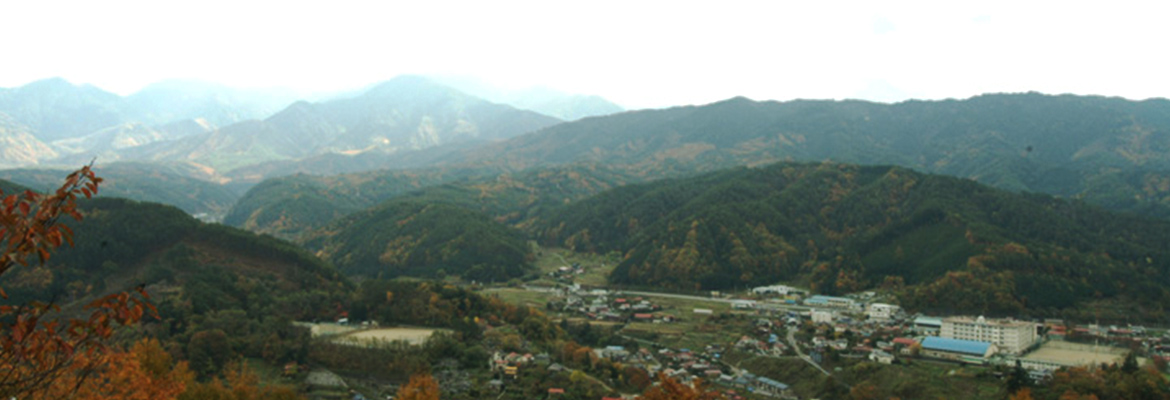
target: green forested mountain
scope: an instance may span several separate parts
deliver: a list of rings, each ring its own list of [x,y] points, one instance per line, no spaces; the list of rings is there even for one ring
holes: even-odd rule
[[[517,227],[529,226],[540,214],[540,210],[580,199],[631,182],[631,178],[599,165],[568,165],[548,168],[536,168],[515,173],[504,173],[489,169],[437,169],[370,172],[329,176],[297,175],[267,180],[249,190],[232,208],[224,220],[226,224],[286,238],[295,238],[303,232],[322,227],[335,219],[397,197],[454,204],[485,213],[500,222]]]
[[[417,174],[453,177],[492,176],[503,171],[537,170],[551,165],[586,166],[621,176],[621,183],[685,176],[741,165],[762,165],[781,160],[830,160],[866,164],[894,164],[917,170],[963,177],[1009,190],[1048,193],[1067,198],[1077,198],[1112,209],[1170,218],[1170,102],[1159,100],[1136,102],[1112,98],[1020,94],[981,96],[965,100],[914,101],[890,105],[855,101],[755,102],[742,97],[704,106],[628,112],[561,124],[487,146],[442,151],[397,164],[416,168]],[[369,182],[394,181],[397,171],[342,175],[334,178],[295,178],[331,181],[320,195],[326,198],[349,199],[341,193],[371,193]],[[254,200],[237,206],[233,213],[247,216],[257,211],[256,203],[305,202],[288,192],[268,191],[263,184],[247,196]],[[333,170],[347,160],[321,159],[305,172]],[[275,232],[264,223],[246,226],[242,219],[228,219],[231,224],[263,232]],[[335,212],[321,206],[303,204],[293,207],[326,216]],[[293,231],[321,225],[303,225],[294,216],[280,222]],[[369,207],[389,196],[373,196],[355,203],[358,208]],[[382,158],[366,160],[365,166],[394,166]],[[271,175],[271,171],[255,170],[257,176]],[[436,163],[439,169],[418,169]],[[393,195],[402,191],[373,191]],[[450,182],[445,178],[428,184]]]
[[[619,251],[626,255],[609,279],[620,284],[663,286],[686,289],[716,289],[786,281],[808,282],[817,293],[841,293],[882,286],[899,291],[905,304],[914,308],[998,314],[1037,312],[1056,314],[1077,311],[1076,306],[1102,301],[1123,301],[1147,313],[1162,312],[1170,283],[1170,223],[1111,213],[1089,205],[1035,194],[1015,194],[962,179],[923,174],[899,167],[863,167],[833,163],[811,164],[782,163],[756,168],[739,168],[693,177],[626,186],[551,211],[533,230],[545,243],[598,252]]]
[[[188,361],[190,368],[204,380],[217,375],[226,364],[241,357],[261,358],[277,366],[292,361],[304,363],[309,357],[310,333],[292,325],[291,321],[337,318],[341,304],[349,304],[353,287],[336,269],[293,244],[217,224],[203,224],[174,207],[114,198],[96,198],[79,202],[79,209],[86,218],[79,222],[64,217],[60,222],[72,228],[74,245],[58,248],[44,265],[21,266],[9,271],[3,286],[9,296],[2,301],[5,305],[24,304],[32,299],[60,305],[63,316],[89,314],[82,307],[102,296],[143,287],[158,310],[157,318],[151,313],[140,327],[121,331],[119,337],[131,340],[143,336],[158,339],[175,358]]]
[[[4,180],[0,180],[0,192],[2,192],[6,195],[15,194],[22,191],[27,190],[27,188],[9,181]]]
[[[266,180],[252,188],[233,206],[224,219],[225,224],[240,227],[251,231],[265,233],[287,238],[294,238],[304,231],[324,226],[335,219],[375,205],[393,196],[460,178],[464,174],[435,171],[384,171],[328,176],[305,175],[301,174]]]
[[[175,206],[191,214],[223,215],[239,196],[234,192],[224,186],[191,177],[179,167],[180,171],[173,170],[171,166],[156,164],[130,163],[115,163],[96,167],[95,171],[106,180],[101,187],[102,197],[118,197],[142,201],[157,202]],[[16,169],[0,171],[0,178],[18,182],[38,190],[54,190],[71,170],[43,169]]]
[[[324,296],[346,285],[342,276],[331,266],[292,244],[221,225],[201,223],[180,210],[164,205],[112,198],[96,198],[80,202],[80,210],[85,217],[82,221],[62,221],[74,231],[74,245],[61,247],[44,266],[21,267],[4,287],[16,303],[28,298],[49,299],[68,305],[107,293],[126,290],[140,284],[145,285],[165,299],[173,297],[178,302],[167,306],[187,307],[183,310],[174,310],[167,316],[181,322],[185,314],[237,308],[253,308],[258,313],[269,311],[290,318],[312,318],[328,309],[296,302],[307,300],[309,296]]]
[[[444,203],[431,203],[416,201],[389,201],[374,208],[353,214],[311,234],[304,242],[305,247],[314,250],[323,258],[331,261],[347,274],[355,275],[395,277],[399,276],[440,277],[446,274],[455,274],[469,280],[500,281],[518,277],[528,270],[533,260],[523,234],[492,220],[482,213]]]
[[[1170,216],[1170,188],[1165,184],[1170,166],[1170,102],[1165,99],[1138,101],[1111,98],[1028,93],[983,95],[964,100],[912,101],[888,105],[861,101],[823,101],[757,102],[740,97],[703,106],[629,112],[557,125],[507,141],[447,156],[447,165],[501,166],[517,170],[539,165],[594,162],[649,178],[677,176],[741,165],[758,165],[779,161],[834,161],[861,164],[899,165],[922,171],[968,178],[1007,190],[1040,192],[1069,197],[1078,197],[1113,208]]]

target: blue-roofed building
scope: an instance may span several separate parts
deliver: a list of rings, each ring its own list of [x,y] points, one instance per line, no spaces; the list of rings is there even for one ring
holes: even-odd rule
[[[978,362],[989,357],[997,352],[996,345],[986,342],[944,338],[938,337],[926,337],[921,343],[923,356],[961,361],[967,361]]]
[[[755,393],[763,393],[775,396],[785,396],[789,395],[789,386],[776,380],[765,377],[757,377],[755,381],[754,390]]]
[[[857,305],[854,300],[848,298],[822,295],[815,295],[810,297],[804,301],[804,305],[814,307],[855,308]]]

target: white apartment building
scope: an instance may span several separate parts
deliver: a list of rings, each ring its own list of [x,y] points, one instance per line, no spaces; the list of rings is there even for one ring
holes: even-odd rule
[[[1008,319],[987,319],[980,316],[976,318],[966,317],[951,317],[943,319],[940,333],[940,337],[946,338],[993,343],[1001,352],[1018,355],[1030,348],[1038,339],[1036,323]]]
[[[873,303],[868,306],[867,314],[871,320],[888,320],[894,317],[900,310],[900,306],[881,303]]]
[[[834,319],[834,315],[832,311],[813,310],[810,315],[813,323],[832,323]]]

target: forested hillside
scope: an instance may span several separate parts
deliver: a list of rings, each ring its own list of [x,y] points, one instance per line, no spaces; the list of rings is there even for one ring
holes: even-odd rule
[[[53,255],[46,266],[18,271],[15,284],[4,288],[16,299],[31,297],[41,298],[78,299],[139,284],[186,288],[178,292],[198,310],[216,309],[225,302],[239,304],[248,302],[247,293],[225,293],[223,288],[185,287],[203,278],[234,282],[240,279],[255,280],[275,288],[312,290],[339,288],[343,278],[335,269],[293,244],[220,225],[200,223],[182,211],[169,206],[112,198],[96,198],[79,204],[85,220],[68,224],[76,234],[74,246],[66,246]],[[312,308],[294,312],[301,317]]]
[[[298,175],[267,180],[251,189],[232,208],[224,220],[226,224],[286,238],[295,238],[304,232],[322,227],[333,220],[399,196],[426,201],[435,201],[458,205],[483,212],[500,222],[518,227],[528,226],[539,214],[539,210],[577,200],[638,180],[600,165],[568,165],[507,173],[483,169],[442,169],[381,171],[331,176]]]
[[[191,214],[223,215],[236,201],[239,196],[226,186],[191,177],[179,166],[137,163],[114,163],[97,167],[98,172],[106,179],[102,188],[104,197],[117,197],[140,201],[163,203],[177,207]],[[38,190],[47,190],[55,187],[69,171],[61,169],[13,169],[0,172],[0,178],[18,182]]]
[[[1027,93],[983,95],[964,100],[912,101],[888,105],[861,101],[820,101],[758,102],[740,97],[708,105],[630,112],[561,124],[479,149],[454,153],[447,157],[447,165],[500,166],[516,170],[542,165],[595,161],[643,178],[678,176],[742,165],[759,165],[779,161],[833,161],[860,164],[899,165],[921,171],[964,177],[1007,190],[1040,192],[1067,197],[1077,197],[1118,210],[1136,211],[1164,217],[1170,216],[1170,100],[1131,101],[1115,98]]]
[[[506,280],[519,277],[530,269],[533,260],[523,234],[494,221],[484,214],[449,204],[395,200],[346,217],[310,235],[304,242],[305,247],[313,250],[324,259],[330,260],[345,273],[353,275],[396,277],[405,276],[435,278],[449,274],[458,275],[465,279],[489,282]]]
[[[253,231],[292,239],[305,231],[321,227],[338,218],[372,206],[393,196],[465,177],[467,172],[445,173],[441,171],[406,171],[383,171],[331,176],[319,176],[302,174],[266,180],[248,191],[229,211],[224,219],[225,224]]]
[[[877,287],[896,289],[911,308],[996,314],[1028,312],[1063,313],[1091,301],[1119,300],[1138,305],[1145,312],[1160,312],[1168,296],[1170,223],[1114,214],[1082,203],[1059,200],[1046,195],[1019,195],[956,178],[923,174],[899,167],[863,167],[833,163],[811,164],[782,163],[756,168],[740,168],[698,176],[623,187],[551,211],[534,231],[547,244],[597,252],[620,251],[625,257],[609,278],[613,283],[691,289],[717,289],[787,281],[806,282],[817,292],[835,294]]]

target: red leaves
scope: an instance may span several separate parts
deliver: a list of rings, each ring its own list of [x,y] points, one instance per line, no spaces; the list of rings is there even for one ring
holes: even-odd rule
[[[0,390],[4,397],[34,398],[55,387],[77,387],[94,370],[103,365],[108,353],[105,343],[116,327],[138,323],[147,312],[157,318],[157,311],[143,288],[138,288],[134,294],[126,293],[113,294],[94,301],[85,308],[92,313],[87,319],[70,319],[63,323],[57,318],[43,318],[47,313],[60,311],[56,305],[36,303],[20,306],[0,305],[0,322],[0,332]],[[67,176],[62,186],[49,196],[26,190],[23,194],[0,195],[0,277],[16,265],[28,265],[28,259],[35,254],[42,264],[49,260],[54,250],[65,243],[73,244],[73,230],[58,223],[62,215],[79,221],[83,218],[77,207],[76,200],[79,195],[89,198],[96,194],[101,180],[88,165]],[[6,296],[0,288],[0,296]]]

